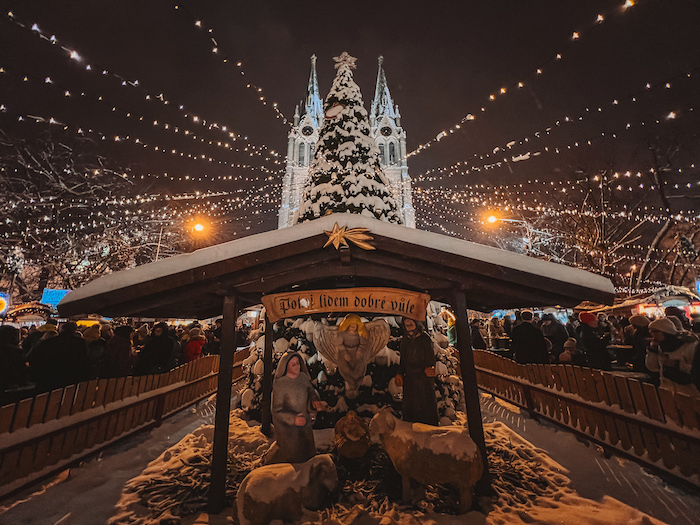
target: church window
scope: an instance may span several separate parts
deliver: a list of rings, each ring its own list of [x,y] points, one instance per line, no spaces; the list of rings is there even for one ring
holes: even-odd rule
[[[306,146],[305,142],[301,142],[300,144],[299,142],[298,159],[298,165],[301,166],[305,166],[306,158],[305,160]]]
[[[395,145],[392,141],[389,145],[389,164],[392,165],[396,163],[396,150]]]
[[[381,165],[385,165],[386,164],[385,157],[385,145],[383,144],[379,144],[380,158],[380,163]]]

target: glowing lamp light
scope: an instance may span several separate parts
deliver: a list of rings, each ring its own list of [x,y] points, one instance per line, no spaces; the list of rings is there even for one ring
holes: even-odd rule
[[[498,218],[494,215],[490,215],[487,219],[488,222],[493,224],[494,223],[498,221]]]
[[[193,228],[195,231],[200,232],[204,230],[204,225],[200,224],[202,223],[198,223],[194,225]]]
[[[79,61],[81,57],[80,56],[76,51],[71,51],[70,54],[70,58],[74,60]]]
[[[635,0],[626,0],[623,6],[624,8],[628,8],[634,6],[635,4]]]
[[[9,296],[5,293],[0,293],[0,315],[4,315],[7,311],[9,308]]]

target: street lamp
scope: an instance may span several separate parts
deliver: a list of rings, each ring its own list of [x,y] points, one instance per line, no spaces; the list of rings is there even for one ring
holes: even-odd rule
[[[528,254],[532,254],[532,226],[527,220],[521,219],[511,219],[498,217],[495,215],[489,215],[486,220],[493,225],[497,222],[507,222],[519,224],[525,228],[526,235],[523,239],[523,241],[526,245]]]

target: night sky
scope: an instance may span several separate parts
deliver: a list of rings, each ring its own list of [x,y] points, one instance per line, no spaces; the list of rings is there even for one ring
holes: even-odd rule
[[[693,0],[641,0],[625,8],[622,1],[545,0],[472,2],[196,1],[3,1],[0,22],[0,84],[0,130],[29,138],[51,127],[30,118],[18,123],[18,115],[53,117],[70,131],[93,129],[110,138],[95,146],[130,172],[142,191],[150,193],[244,189],[248,198],[259,191],[274,191],[266,203],[231,212],[242,219],[233,228],[237,236],[275,228],[277,207],[288,128],[271,107],[274,102],[289,120],[306,90],[310,56],[316,53],[321,94],[325,98],[335,73],[332,57],[346,51],[358,58],[355,77],[368,108],[374,92],[378,58],[381,54],[393,99],[399,105],[410,152],[447,130],[449,136],[409,159],[409,172],[418,188],[461,189],[472,184],[510,185],[535,180],[566,180],[576,168],[590,172],[600,169],[643,170],[649,167],[648,144],[684,143],[676,160],[680,185],[699,180],[694,164],[698,149],[697,94],[700,90],[700,41],[697,37],[700,3]],[[225,132],[195,126],[193,116],[245,136],[234,144],[243,149],[246,142],[266,148],[260,156],[213,147],[172,132],[172,128],[189,129],[208,140],[227,141]],[[419,196],[414,197],[420,227],[472,237],[470,227],[460,230],[456,215],[448,227]],[[424,172],[469,160],[470,173],[423,181]],[[543,153],[530,161],[512,162],[513,157],[536,151]],[[271,172],[222,165],[217,162],[263,166]],[[451,135],[448,131],[468,114],[476,116]],[[124,140],[114,143],[114,136],[138,138],[148,149]],[[185,158],[153,151],[153,146],[185,153]],[[45,37],[57,37],[53,45],[30,28],[35,22]],[[204,154],[215,161],[191,161],[186,156]],[[170,104],[145,99],[146,94],[162,95]],[[73,60],[62,46],[77,52],[80,60]],[[114,75],[139,84],[124,86]],[[511,142],[516,141],[506,153],[496,150]],[[280,152],[278,166],[268,150]],[[262,93],[246,87],[246,82],[262,88]],[[510,162],[484,170],[507,157]],[[265,95],[266,107],[257,99]]]

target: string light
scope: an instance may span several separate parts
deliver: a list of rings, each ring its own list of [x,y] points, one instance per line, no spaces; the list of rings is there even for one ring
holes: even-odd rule
[[[240,77],[244,78],[244,84],[246,88],[254,93],[256,100],[264,106],[270,106],[275,112],[277,118],[282,120],[285,125],[291,126],[292,124],[281,111],[277,102],[269,104],[262,87],[247,80],[246,74],[243,68],[243,62],[232,58],[220,52],[218,42],[215,37],[213,28],[209,27],[205,29],[203,22],[192,15],[195,20],[194,25],[202,31],[205,31],[212,45],[212,53],[218,57],[224,65],[233,65]],[[174,7],[177,12],[185,12],[177,3]]]
[[[85,69],[115,80],[122,86],[140,90],[146,100],[160,103],[164,106],[172,107],[181,114],[183,118],[188,119],[206,129],[218,132],[224,134],[227,139],[236,138],[241,138],[248,139],[232,131],[232,126],[222,125],[215,122],[211,122],[201,117],[190,112],[183,104],[171,103],[170,99],[163,93],[156,94],[143,87],[138,79],[134,80],[130,80],[101,66],[94,64],[86,64]],[[54,36],[48,37],[36,24],[31,25],[31,31],[37,34],[42,40],[49,41],[52,45],[56,45],[65,52],[66,52],[69,58],[85,56],[78,53],[78,51],[67,47],[58,43],[58,39]],[[4,17],[17,26],[27,30],[29,25],[19,20],[11,11]],[[263,146],[258,149],[270,149],[266,146]],[[79,61],[84,61],[83,57]],[[273,149],[270,153],[274,153]]]
[[[31,115],[14,114],[8,111],[3,111],[4,115],[14,115],[17,121],[24,122],[47,123],[60,126],[65,130],[70,130],[81,136],[94,135],[103,141],[107,140],[115,143],[124,142],[131,143],[155,152],[177,156],[200,162],[205,162],[233,168],[243,169],[265,173],[281,177],[283,170],[273,170],[263,166],[255,166],[244,164],[219,160],[204,154],[198,154],[187,153],[176,148],[167,148],[154,143],[148,143],[137,137],[133,137],[130,135],[114,135],[90,128],[85,128],[78,126],[70,126],[59,121],[52,117],[46,118],[41,116]],[[250,178],[246,180],[259,180]]]
[[[444,138],[455,133],[463,124],[469,120],[474,120],[474,112],[470,112],[456,124],[449,128],[441,131],[433,138],[425,142],[420,144],[412,151],[407,154],[407,157],[415,156],[428,149]],[[595,20],[584,29],[570,32],[571,36],[568,40],[568,44],[578,44],[589,32],[593,27],[599,25],[608,20],[615,14],[619,13],[634,5],[633,0],[629,0],[624,5],[622,11],[611,11],[611,15],[606,17],[602,14],[598,14]],[[558,52],[553,55],[553,58],[547,61],[542,65],[534,70],[534,76],[538,77],[542,76],[547,64],[553,60],[557,62],[561,61],[563,57],[563,52]],[[522,80],[513,82],[498,91],[502,95],[506,95],[508,87],[513,87],[522,88],[527,83]],[[496,101],[496,94],[491,94],[487,97],[490,102]],[[486,107],[480,107],[482,113],[487,112]]]
[[[676,111],[667,112],[664,116],[654,120],[645,120],[634,123],[627,122],[622,126],[611,132],[601,132],[597,135],[559,147],[552,147],[544,146],[543,151],[533,152],[526,152],[519,156],[513,156],[509,159],[503,158],[495,163],[485,163],[474,166],[471,170],[478,171],[500,167],[509,162],[517,162],[531,159],[545,153],[560,154],[564,151],[584,146],[592,146],[595,140],[602,137],[616,139],[620,133],[651,125],[659,125],[665,120],[675,120],[679,114],[689,114],[694,112],[694,107],[689,107],[680,112]],[[491,158],[498,152],[509,150],[518,145],[523,145],[533,139],[541,140],[546,136],[551,135],[552,131],[566,124],[580,123],[586,120],[586,114],[602,114],[605,110],[603,105],[593,109],[586,107],[577,117],[563,116],[548,126],[516,141],[516,140],[491,148],[492,152],[480,154],[475,153],[471,156],[480,160]],[[638,103],[639,91],[625,97],[615,98],[610,102],[610,106],[621,106],[621,100],[632,104]],[[691,71],[675,75],[673,78],[678,80],[696,78],[699,68],[695,68]],[[648,82],[645,86],[647,90],[657,87],[671,85],[669,82],[663,81],[653,85]],[[442,168],[448,170],[460,165],[466,165],[471,161],[461,161],[448,168]]]

